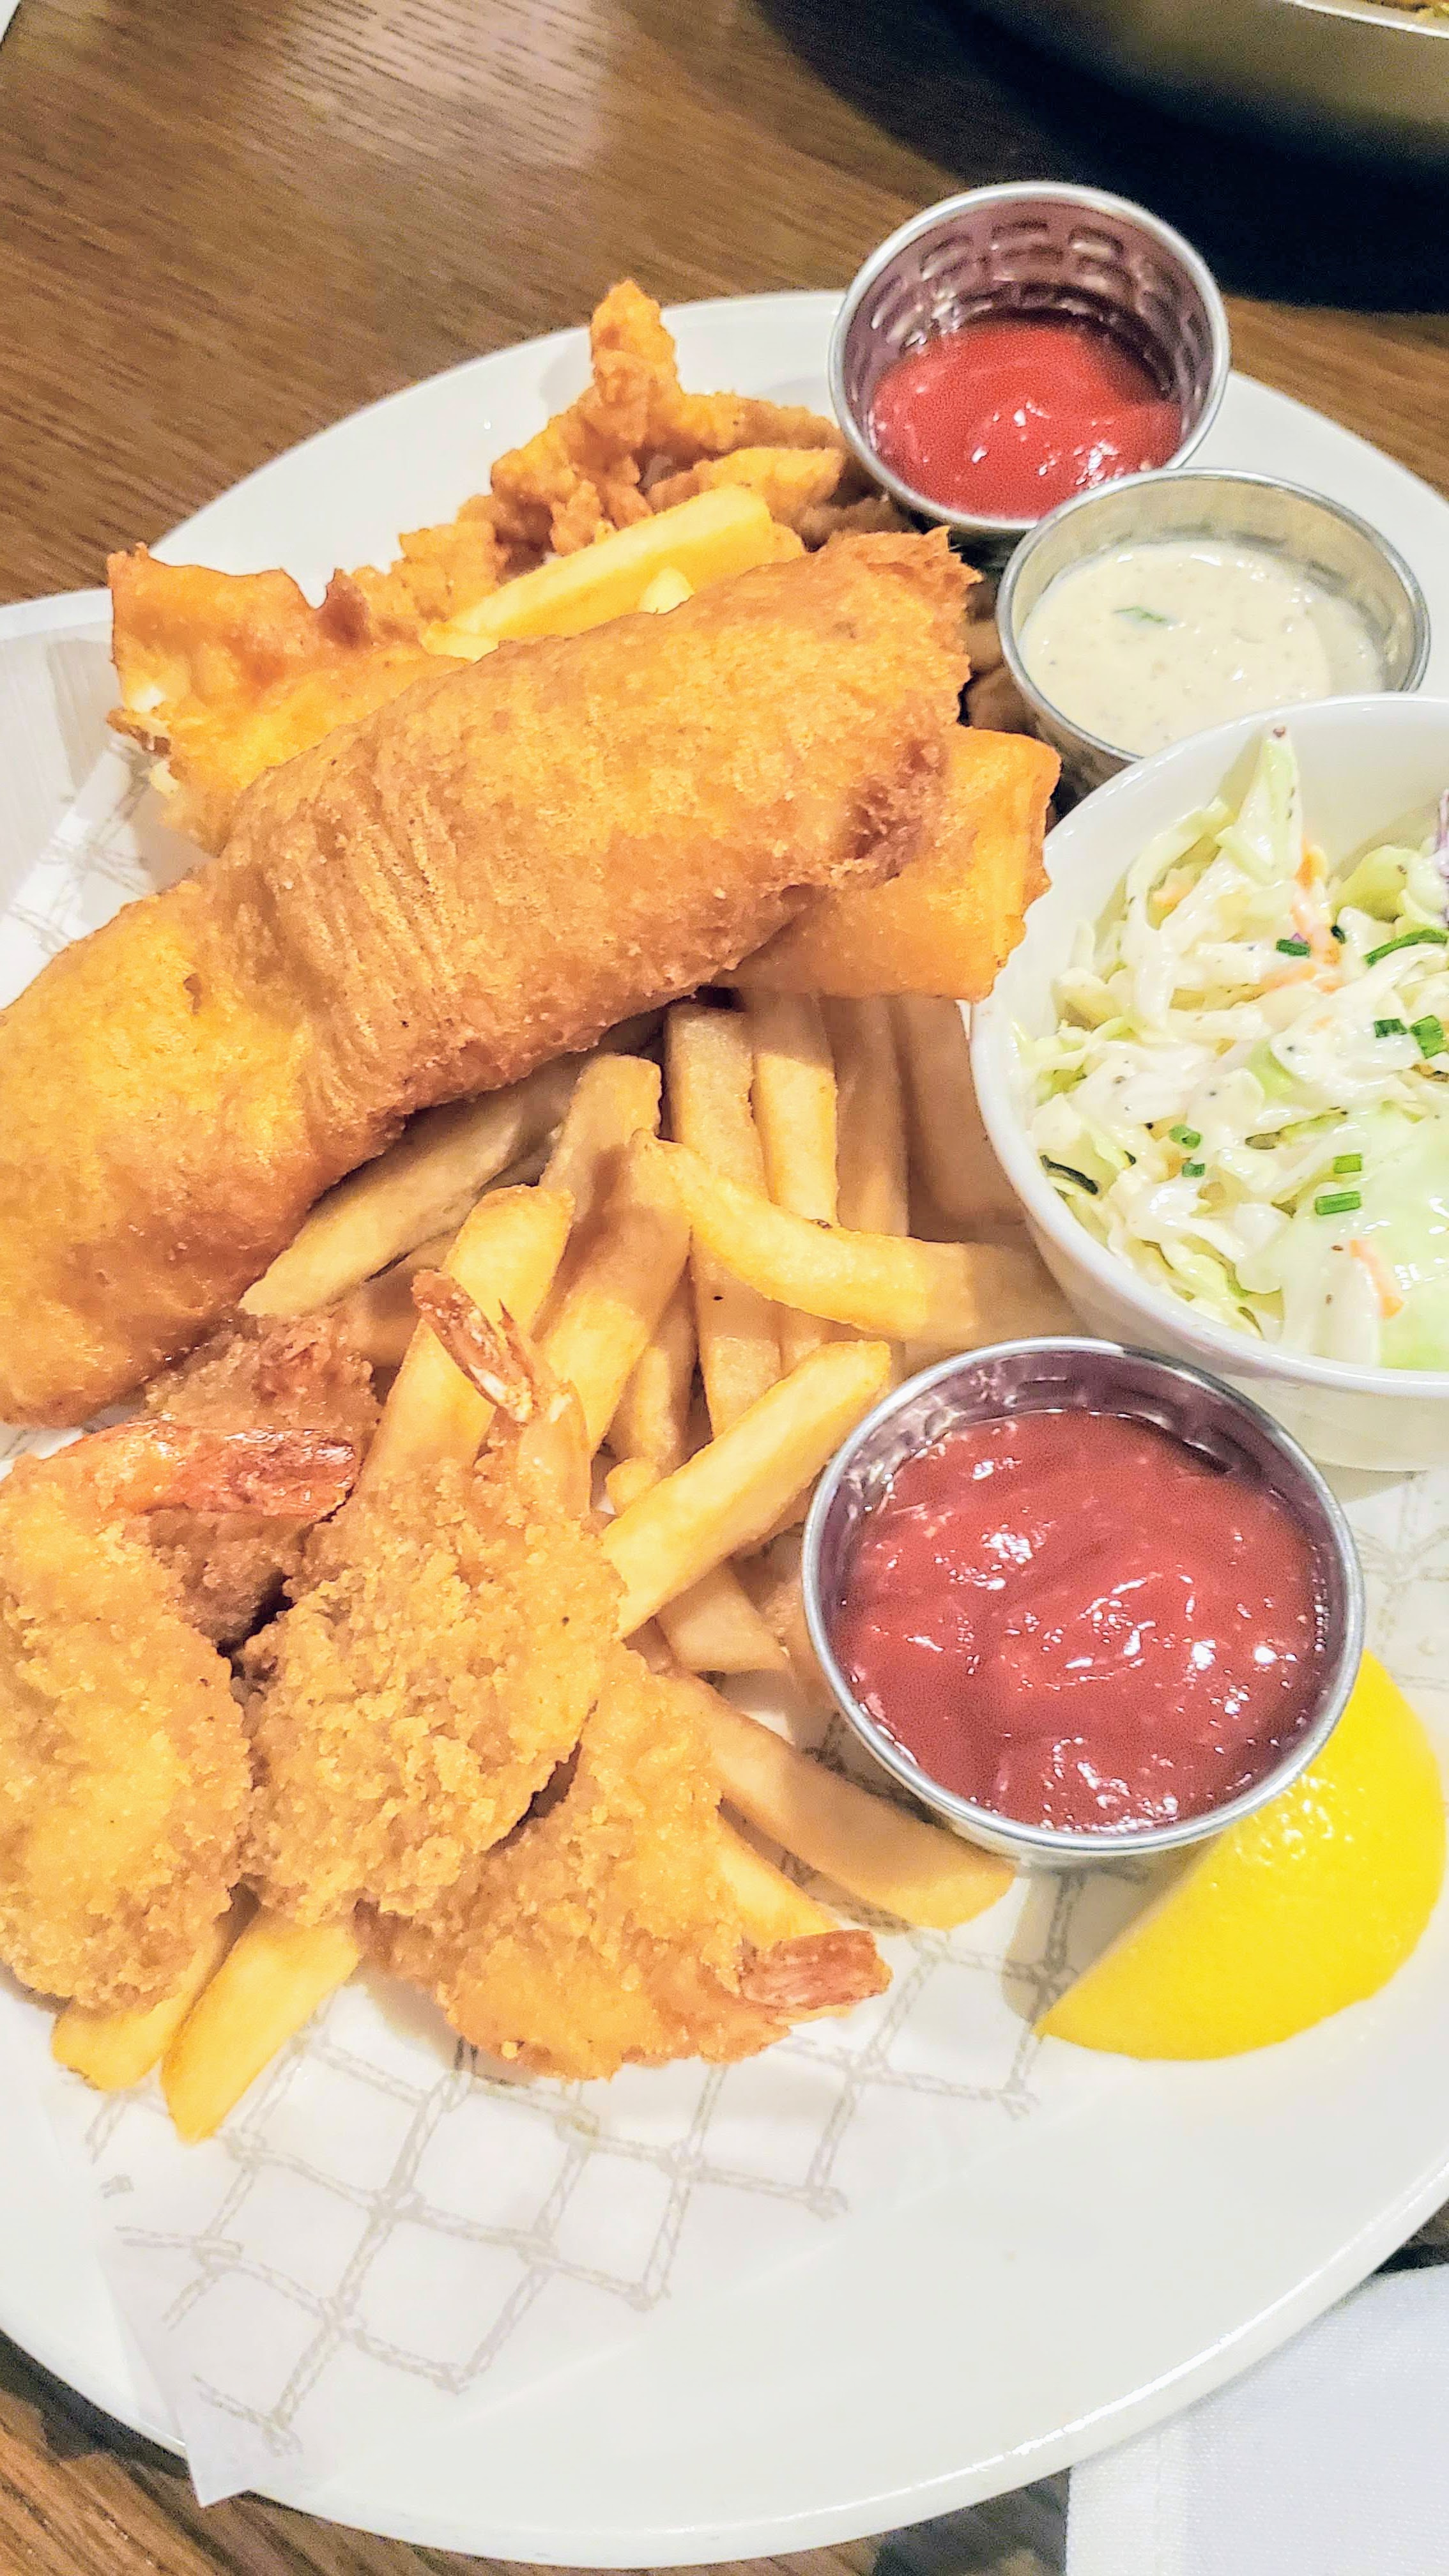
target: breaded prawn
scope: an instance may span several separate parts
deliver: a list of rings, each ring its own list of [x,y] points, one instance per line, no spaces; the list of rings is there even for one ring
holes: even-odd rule
[[[535,1497],[490,1454],[476,1470],[449,1463],[397,1479],[361,1496],[315,1544],[294,1605],[246,1650],[250,1724],[260,1780],[248,1865],[268,1905],[306,1924],[342,1919],[363,1897],[406,1917],[428,1909],[475,1875],[483,1854],[512,1828],[576,1743],[597,1694],[604,1655],[612,1640],[617,1583],[600,1551],[575,1520]]]
[[[222,1431],[260,1428],[309,1430],[351,1443],[361,1461],[379,1420],[370,1369],[337,1319],[325,1314],[278,1321],[236,1316],[222,1332],[152,1383],[144,1398],[149,1413]],[[310,1520],[287,1521],[274,1513],[157,1511],[146,1521],[144,1534],[181,1582],[186,1614],[205,1636],[224,1648],[235,1647],[280,1605],[284,1584],[300,1572]]]
[[[224,1659],[186,1619],[176,1576],[123,1521],[159,1503],[279,1509],[295,1517],[335,1507],[350,1481],[356,1454],[345,1444],[259,1431],[237,1437],[160,1424],[127,1424],[43,1461],[22,1460],[0,1488],[0,1959],[30,1987],[96,2009],[152,2003],[164,1993],[226,1906],[237,1879],[251,1776],[245,1735]]]
[[[726,2062],[753,2054],[780,2038],[806,2013],[847,2008],[885,1986],[887,1974],[868,1934],[838,1929],[761,1948],[730,1877],[728,1830],[720,1818],[718,1786],[689,1692],[619,1645],[608,1656],[598,1699],[572,1765],[529,1817],[424,1921],[378,1925],[376,1943],[389,1967],[434,1994],[454,2028],[471,2044],[532,2071],[577,2080],[608,2077],[626,2063],[659,2064],[690,2056]]]
[[[719,1787],[692,1693],[616,1641],[617,1595],[606,1589],[558,1642],[590,1704],[580,1712],[580,1736],[512,1830],[403,1922],[384,1904],[372,1938],[387,1963],[434,1994],[456,2029],[474,2045],[537,2070],[579,2079],[610,2075],[625,2063],[657,2064],[696,2054],[724,2061],[758,2052],[808,2012],[844,2009],[884,1986],[887,1974],[868,1934],[840,1930],[781,1881],[776,1884],[810,1926],[805,1938],[788,1938],[743,1895],[730,1856],[748,1860],[719,1817]],[[574,1533],[575,1545],[603,1564],[596,1536],[579,1525],[588,1500],[579,1406],[508,1323],[493,1328],[455,1282],[435,1275],[415,1281],[416,1301],[462,1371],[513,1416],[494,1427],[489,1468]]]

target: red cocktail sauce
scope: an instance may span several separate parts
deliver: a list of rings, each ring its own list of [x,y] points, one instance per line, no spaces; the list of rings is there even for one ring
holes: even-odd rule
[[[875,391],[868,432],[880,458],[912,488],[935,502],[990,518],[1035,519],[1075,493],[1111,479],[1166,464],[1182,442],[1182,410],[1162,394],[1139,359],[1107,332],[1065,317],[1008,315],[983,316],[909,350],[887,369]]]
[[[1017,1414],[961,1429],[905,1462],[864,1526],[831,1629],[837,1656],[860,1701],[932,1779],[1008,1819],[1072,1830],[1145,1828],[1207,1813],[1259,1781],[1307,1723],[1317,1692],[1323,1636],[1312,1549],[1298,1522],[1265,1484],[1218,1470],[1167,1434],[1113,1414],[1069,1411]]]

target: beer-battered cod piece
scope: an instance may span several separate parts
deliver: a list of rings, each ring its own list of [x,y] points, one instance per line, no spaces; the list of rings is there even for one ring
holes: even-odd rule
[[[412,1110],[506,1084],[630,1016],[723,974],[828,890],[888,879],[913,857],[934,817],[965,664],[960,649],[965,575],[941,534],[852,538],[711,587],[664,617],[637,613],[575,637],[506,644],[469,668],[421,680],[391,704],[255,782],[221,856],[59,954],[0,1018],[0,1417],[72,1422],[136,1387],[201,1339],[276,1256],[322,1191],[385,1146]]]
[[[524,1491],[496,1453],[471,1470],[452,1463],[398,1478],[362,1495],[314,1542],[295,1605],[247,1648],[248,1718],[260,1781],[248,1865],[268,1905],[308,1925],[344,1918],[364,1897],[398,1916],[426,1912],[475,1881],[485,1853],[512,1828],[580,1739],[612,1641],[618,1580],[580,1523]]]
[[[759,1948],[730,1874],[716,1778],[689,1692],[617,1645],[607,1655],[599,1695],[574,1759],[513,1833],[430,1914],[411,1923],[380,1922],[374,1935],[381,1956],[397,1973],[432,1992],[458,2034],[473,2045],[533,2072],[577,2080],[609,2077],[627,2063],[659,2064],[696,2055],[720,2063],[756,2054],[810,2013],[848,2009],[889,1982],[872,1940],[862,1931],[838,1930]]]
[[[261,1428],[312,1430],[349,1442],[364,1458],[379,1418],[371,1371],[340,1323],[328,1315],[264,1321],[240,1315],[212,1339],[152,1383],[144,1398],[149,1412],[222,1431]],[[202,1633],[224,1649],[236,1646],[281,1604],[283,1586],[300,1573],[310,1522],[251,1512],[176,1511],[151,1513],[143,1532],[179,1579],[186,1614]]]

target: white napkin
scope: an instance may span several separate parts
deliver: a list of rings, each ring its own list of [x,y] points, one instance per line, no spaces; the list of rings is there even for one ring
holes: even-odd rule
[[[1377,2276],[1279,2352],[1173,2421],[1084,2465],[1071,2478],[1066,2576],[1449,2576],[1449,2266]]]

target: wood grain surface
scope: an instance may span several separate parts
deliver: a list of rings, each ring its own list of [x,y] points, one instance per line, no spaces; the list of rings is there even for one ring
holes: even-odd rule
[[[107,549],[156,535],[272,455],[366,402],[460,359],[583,317],[609,282],[630,271],[664,299],[845,282],[867,249],[908,213],[954,186],[1046,172],[1140,195],[1199,242],[1230,291],[1237,359],[1245,369],[1334,414],[1440,485],[1449,484],[1449,367],[1445,190],[1206,133],[1047,63],[960,8],[919,0],[21,0],[0,68],[0,598],[95,584]],[[0,2344],[0,2576],[416,2576],[466,2562],[346,2533],[247,2499],[200,2514],[176,2465],[105,2422]],[[888,2555],[902,2566],[1045,2570],[1049,2558],[996,2523],[966,2516],[913,2559],[898,2535]],[[879,2557],[871,2544],[775,2563],[802,2576],[863,2576]]]

